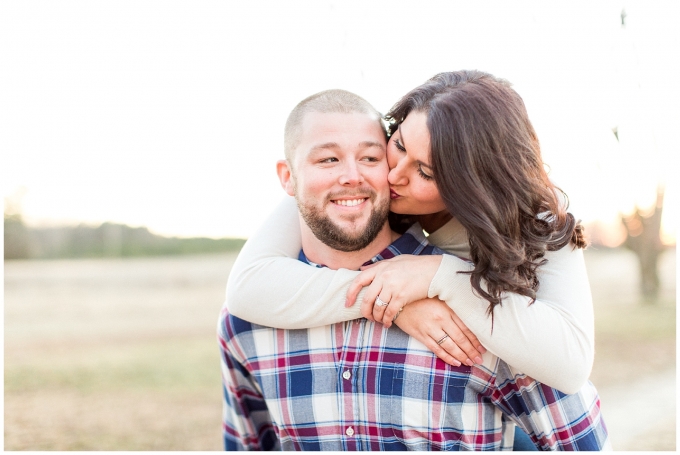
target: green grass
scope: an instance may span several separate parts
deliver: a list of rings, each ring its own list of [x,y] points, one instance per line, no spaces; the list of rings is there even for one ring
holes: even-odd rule
[[[211,389],[219,391],[219,355],[216,341],[209,336],[199,339],[177,339],[157,340],[124,345],[84,346],[57,357],[51,357],[47,354],[32,355],[24,360],[5,366],[5,393],[30,392],[40,390],[69,389],[83,393],[94,393],[102,391],[117,391],[128,390],[161,392],[186,389]]]
[[[69,348],[68,352],[56,355],[48,349],[42,353],[32,353],[19,361],[14,361],[5,367],[5,450],[219,450],[221,446],[220,433],[221,389],[218,349],[216,339],[208,334],[200,338],[140,340]]]

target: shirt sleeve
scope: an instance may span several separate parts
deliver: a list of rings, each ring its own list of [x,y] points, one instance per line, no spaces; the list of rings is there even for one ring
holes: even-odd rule
[[[538,268],[539,287],[536,300],[531,305],[528,297],[510,293],[503,296],[502,303],[494,308],[493,319],[487,314],[488,302],[474,293],[470,281],[470,276],[459,272],[473,270],[473,265],[454,256],[445,256],[429,288],[429,297],[437,296],[449,305],[488,350],[524,373],[545,384],[567,393],[575,393],[585,384],[590,374],[594,358],[594,319],[591,294],[582,251],[569,245],[558,251],[546,253],[547,263]]]
[[[223,405],[222,432],[225,451],[267,451],[280,450],[280,444],[274,428],[272,419],[263,396],[255,380],[239,359],[232,348],[231,340],[233,332],[227,314],[224,310],[219,320],[218,333],[218,340],[220,347],[223,390]]]
[[[607,430],[601,412],[600,399],[593,385],[588,381],[575,394],[566,394],[536,381],[517,371],[502,360],[498,358],[496,368],[489,385],[483,392],[503,413],[507,417],[511,419],[528,435],[540,450],[595,451],[612,450]]]
[[[301,247],[301,240],[299,215],[294,198],[287,196],[265,222],[246,242],[233,266],[228,280],[226,305],[230,313],[245,320],[270,327],[287,329],[310,328],[361,318],[360,306],[363,296],[362,290],[356,304],[349,308],[344,308],[344,300],[350,284],[360,272],[344,269],[334,270],[312,267],[297,260]]]

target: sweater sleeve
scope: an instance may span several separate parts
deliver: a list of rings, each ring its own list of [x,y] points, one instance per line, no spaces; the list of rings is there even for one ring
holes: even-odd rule
[[[501,305],[494,307],[493,320],[487,314],[488,302],[477,295],[472,288],[469,275],[457,272],[473,270],[472,265],[454,256],[445,256],[429,287],[429,297],[437,296],[448,304],[479,339],[487,349],[518,370],[547,385],[566,393],[576,393],[588,379],[594,359],[594,319],[591,294],[582,251],[569,245],[556,252],[548,252],[545,257],[549,261],[538,269],[539,287],[536,300],[531,305],[528,297],[510,293],[504,295]]]
[[[227,308],[231,314],[254,323],[271,327],[288,329],[309,328],[360,318],[360,304],[364,291],[359,294],[358,303],[349,308],[344,307],[345,297],[350,284],[359,272],[345,269],[333,270],[326,268],[317,268],[300,262],[297,258],[301,248],[299,216],[294,198],[286,197],[258,230],[246,242],[232,268],[227,285]]]

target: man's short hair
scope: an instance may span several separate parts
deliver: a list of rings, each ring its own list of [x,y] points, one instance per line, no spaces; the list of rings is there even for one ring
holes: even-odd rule
[[[293,152],[299,143],[302,132],[302,124],[305,117],[309,112],[330,113],[362,113],[374,115],[381,128],[386,132],[385,126],[381,120],[382,116],[373,106],[364,99],[353,93],[339,89],[330,89],[310,96],[301,101],[291,112],[288,117],[285,127],[284,136],[284,150],[286,159],[291,163]]]

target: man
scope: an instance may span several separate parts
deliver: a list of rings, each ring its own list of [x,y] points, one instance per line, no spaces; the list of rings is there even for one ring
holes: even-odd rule
[[[516,373],[498,358],[486,352],[483,365],[454,367],[446,364],[395,326],[389,329],[364,319],[304,330],[281,330],[255,325],[223,312],[218,327],[221,348],[225,399],[223,433],[226,450],[474,450],[509,449],[513,443],[510,434],[504,437],[507,419],[512,419],[547,448],[598,450],[608,446],[607,434],[599,414],[599,401],[594,391],[567,396]],[[319,93],[302,101],[289,116],[285,135],[286,160],[277,163],[277,171],[285,192],[295,197],[301,214],[302,246],[300,260],[319,267],[358,269],[361,265],[401,254],[442,254],[429,244],[417,226],[401,236],[391,231],[386,220],[389,207],[385,134],[378,114],[366,101],[350,93],[336,90]]]

